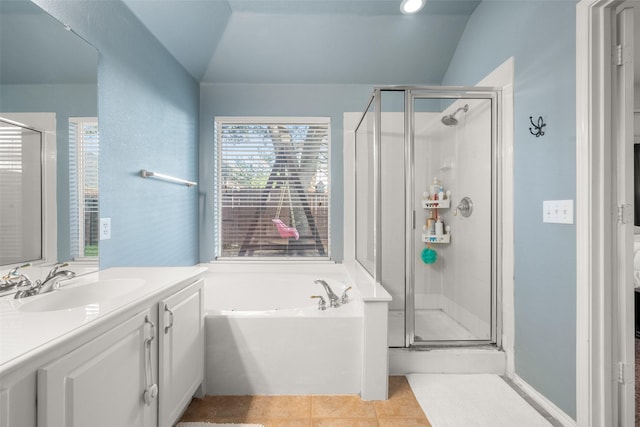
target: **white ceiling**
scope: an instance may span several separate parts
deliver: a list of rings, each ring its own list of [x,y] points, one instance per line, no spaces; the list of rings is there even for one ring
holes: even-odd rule
[[[189,72],[196,80],[209,83],[389,84],[440,84],[470,15],[480,1],[450,0],[429,0],[427,6],[416,16],[402,15],[399,10],[400,0],[123,0],[134,14]]]

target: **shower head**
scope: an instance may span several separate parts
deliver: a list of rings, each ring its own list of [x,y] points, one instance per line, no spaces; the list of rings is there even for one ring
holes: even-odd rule
[[[447,126],[454,126],[458,124],[459,123],[457,119],[452,115],[447,115],[441,118],[442,123]]]
[[[469,104],[465,104],[464,106],[457,109],[454,113],[447,115],[443,116],[441,120],[442,123],[447,126],[454,126],[458,124],[459,122],[455,117],[455,116],[458,112],[462,110],[462,111],[467,112],[469,108]]]

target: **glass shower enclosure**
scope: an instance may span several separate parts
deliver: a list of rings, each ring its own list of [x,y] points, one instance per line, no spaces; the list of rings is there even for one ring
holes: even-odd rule
[[[394,87],[375,87],[355,133],[356,209],[355,245],[356,259],[393,297],[389,314],[389,347],[473,345],[500,345],[499,273],[500,201],[500,174],[498,156],[500,152],[498,89],[477,87]]]

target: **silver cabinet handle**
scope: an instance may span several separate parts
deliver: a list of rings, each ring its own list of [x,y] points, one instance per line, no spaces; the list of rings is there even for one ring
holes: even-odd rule
[[[152,402],[158,395],[158,387],[154,380],[152,358],[152,342],[155,338],[156,332],[156,325],[150,320],[149,316],[145,316],[145,323],[150,326],[148,334],[145,332],[144,342],[145,348],[145,372],[146,388],[143,394],[143,399],[146,405],[150,406]]]
[[[167,334],[169,330],[173,325],[174,320],[174,316],[173,312],[169,309],[167,305],[164,306],[165,313],[168,313],[169,315],[169,320],[170,318],[169,324],[165,326],[165,334]]]

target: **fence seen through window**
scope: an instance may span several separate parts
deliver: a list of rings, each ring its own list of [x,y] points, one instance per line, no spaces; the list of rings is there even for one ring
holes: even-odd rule
[[[83,118],[75,117],[69,119],[69,173],[70,195],[70,219],[71,253],[72,258],[77,259],[98,256],[99,234],[99,199],[98,178],[99,144],[98,122],[96,118]]]

